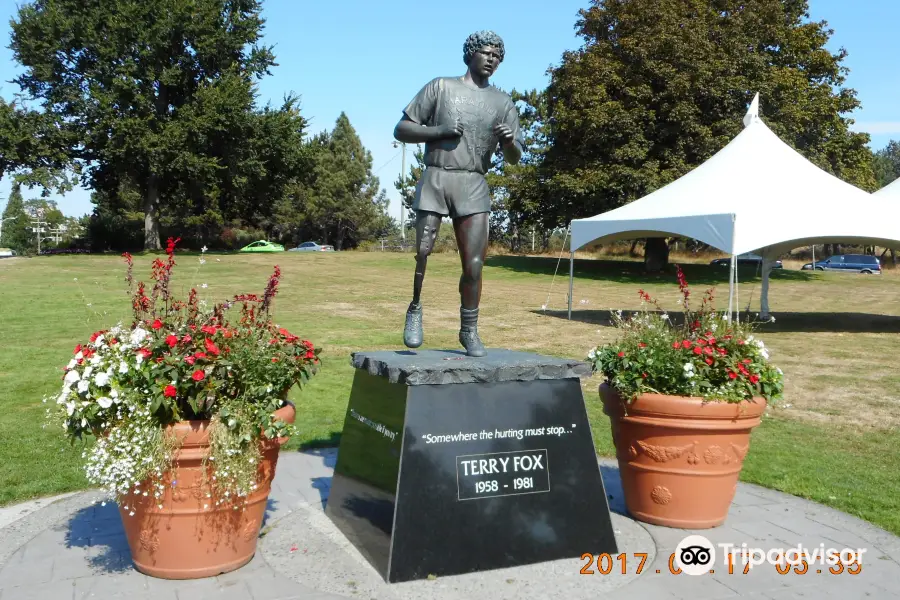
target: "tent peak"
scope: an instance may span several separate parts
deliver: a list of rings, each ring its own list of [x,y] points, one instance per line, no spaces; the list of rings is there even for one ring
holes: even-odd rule
[[[759,115],[759,93],[757,92],[754,97],[746,114],[743,120],[745,127],[747,127],[756,122],[761,122]]]

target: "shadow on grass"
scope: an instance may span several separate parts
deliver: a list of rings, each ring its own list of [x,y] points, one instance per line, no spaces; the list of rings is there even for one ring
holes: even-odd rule
[[[772,312],[775,322],[755,321],[756,313],[740,315],[740,320],[753,322],[757,331],[763,333],[816,332],[847,333],[900,333],[900,316],[859,313],[784,312]],[[611,310],[586,310],[573,307],[571,320],[594,325],[612,326]],[[567,310],[533,310],[532,313],[553,318],[568,319]],[[683,325],[683,313],[668,313],[674,325]],[[623,314],[628,314],[632,311],[622,309]]]
[[[609,280],[624,284],[671,283],[677,286],[675,263],[667,265],[662,273],[647,273],[642,262],[625,260],[601,260],[575,259],[574,264],[574,279]],[[557,276],[568,277],[568,256],[563,255],[562,260],[550,257],[530,257],[503,255],[486,257],[485,266],[521,273]],[[728,285],[728,267],[716,267],[705,264],[688,264],[680,265],[690,285],[709,286]],[[801,271],[777,269],[771,273],[771,280],[810,281],[820,277],[811,271]],[[738,282],[748,282],[761,280],[761,275],[755,267],[741,267],[738,271]]]
[[[332,431],[327,438],[323,437],[317,438],[303,442],[297,447],[297,451],[303,452],[308,450],[324,448],[334,448],[339,446],[342,434],[340,431]]]

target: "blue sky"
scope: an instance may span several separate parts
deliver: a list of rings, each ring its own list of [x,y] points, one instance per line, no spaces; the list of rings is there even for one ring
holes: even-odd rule
[[[274,45],[278,66],[259,84],[260,102],[277,104],[291,90],[301,96],[303,114],[312,121],[312,133],[331,128],[341,111],[345,111],[373,157],[373,168],[391,200],[390,214],[399,218],[398,195],[392,184],[401,171],[400,151],[392,146],[392,130],[404,107],[426,81],[434,77],[463,74],[462,43],[471,31],[491,28],[503,36],[508,54],[492,81],[504,89],[545,87],[547,68],[558,63],[563,52],[581,45],[573,30],[579,8],[588,6],[588,0],[508,0],[440,2],[417,0],[346,0],[342,2],[321,2],[317,0],[264,0],[265,43]],[[900,139],[900,64],[895,61],[900,45],[895,26],[900,20],[900,3],[895,0],[810,0],[811,18],[827,21],[834,32],[828,47],[834,51],[843,46],[850,53],[844,64],[851,69],[846,85],[856,90],[863,107],[854,114],[855,129],[871,133],[873,149],[881,148],[892,138]],[[9,100],[18,87],[8,82],[18,71],[9,50],[9,21],[16,13],[17,2],[0,0],[0,38],[0,95]],[[88,214],[91,210],[88,191],[78,189],[62,197],[54,197],[66,215]],[[4,206],[9,190],[8,178],[0,182],[0,206]],[[26,197],[38,196],[38,190],[26,191]],[[408,162],[412,160],[411,148],[407,150]],[[765,98],[760,99],[764,115]]]

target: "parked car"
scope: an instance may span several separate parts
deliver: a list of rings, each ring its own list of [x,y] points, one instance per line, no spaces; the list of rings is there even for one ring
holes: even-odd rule
[[[875,256],[854,254],[848,254],[844,255],[835,255],[814,263],[808,263],[802,266],[802,270],[812,270],[850,272],[868,274],[881,274],[882,271],[879,259]]]
[[[9,248],[3,247],[5,248],[0,248],[0,258],[5,257],[13,257],[17,255],[15,251]]]
[[[305,242],[294,248],[289,249],[289,251],[306,252],[331,252],[335,251],[332,245],[321,245],[315,242]]]
[[[285,250],[282,245],[263,240],[260,240],[247,245],[239,250],[239,252],[282,252]]]
[[[736,256],[738,267],[748,266],[761,267],[763,260],[761,256],[751,253],[745,253]],[[710,265],[717,266],[730,266],[730,257],[714,259],[710,263]],[[782,269],[783,265],[781,260],[773,261],[772,269]]]

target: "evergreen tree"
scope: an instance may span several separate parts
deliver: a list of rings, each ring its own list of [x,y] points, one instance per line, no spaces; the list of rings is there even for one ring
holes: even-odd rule
[[[312,142],[315,159],[315,180],[309,200],[307,218],[318,227],[323,239],[331,241],[337,250],[376,235],[389,228],[390,219],[387,215],[387,200],[384,194],[379,195],[379,179],[372,174],[372,153],[365,148],[346,114],[341,112],[331,133],[318,135]]]
[[[10,195],[2,216],[2,235],[0,235],[0,246],[10,248],[21,254],[28,253],[36,243],[35,234],[31,232],[31,226],[30,218],[26,211],[19,183],[13,183]]]

